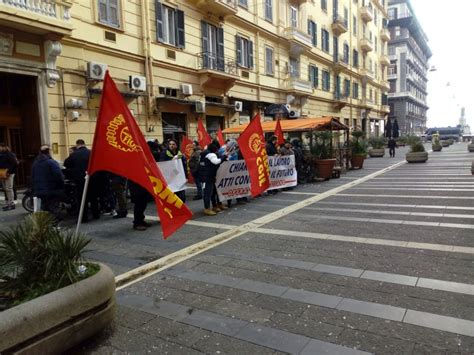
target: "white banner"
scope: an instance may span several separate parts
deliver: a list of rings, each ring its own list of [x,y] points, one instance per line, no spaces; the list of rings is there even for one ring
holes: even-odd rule
[[[220,200],[222,201],[241,197],[250,196],[250,178],[247,171],[247,167],[244,160],[238,160],[234,161],[227,161],[221,164],[217,172],[216,181],[217,192]],[[270,173],[270,186],[269,190],[295,186],[297,185],[297,172],[296,172],[294,155],[289,156],[281,156],[269,157]]]
[[[186,184],[187,180],[185,174],[184,168],[181,159],[175,159],[173,160],[156,162],[167,183],[169,188],[174,192],[180,191],[186,189]]]

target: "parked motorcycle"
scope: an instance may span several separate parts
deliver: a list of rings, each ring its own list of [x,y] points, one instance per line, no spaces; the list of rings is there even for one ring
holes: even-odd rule
[[[59,213],[66,213],[69,215],[73,216],[77,215],[79,208],[79,202],[77,201],[76,190],[76,186],[73,182],[69,180],[65,180],[64,185],[64,193],[60,199],[58,199],[56,204],[52,208]],[[22,205],[25,210],[30,213],[34,212],[34,198],[32,189],[28,188],[24,193],[22,200]]]

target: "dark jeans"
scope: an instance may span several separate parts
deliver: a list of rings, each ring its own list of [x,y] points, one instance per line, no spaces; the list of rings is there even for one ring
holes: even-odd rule
[[[126,190],[126,185],[120,182],[111,181],[111,187],[115,197],[117,204],[116,208],[116,212],[119,214],[127,214],[127,204],[125,192]]]
[[[135,200],[134,205],[134,218],[133,225],[135,226],[143,224],[143,223],[145,219],[145,215],[144,213],[146,209],[149,199],[145,198],[140,198]]]
[[[202,196],[203,195],[202,182],[199,173],[194,174],[194,172],[192,175],[194,179],[197,190],[197,194],[198,196]]]
[[[212,202],[212,206],[215,207],[217,206],[217,195],[215,189],[215,184],[212,182],[206,182],[204,185],[204,193],[203,197],[204,205],[205,209],[209,209],[211,205],[211,201]]]
[[[391,157],[395,157],[395,148],[389,148],[389,154]]]
[[[91,185],[89,182],[89,187],[87,193],[84,208],[82,221],[87,222],[89,218],[89,204],[94,218],[100,218],[99,200],[98,198],[96,189],[93,186],[91,189]],[[77,200],[80,207],[82,199],[85,181],[76,182],[76,192]]]

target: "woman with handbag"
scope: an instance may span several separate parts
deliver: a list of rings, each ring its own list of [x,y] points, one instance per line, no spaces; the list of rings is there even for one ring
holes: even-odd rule
[[[18,161],[14,153],[11,152],[7,144],[3,143],[0,143],[0,180],[2,187],[5,192],[6,196],[6,203],[4,207],[3,206],[3,211],[7,211],[15,209],[13,187],[14,177],[17,171]]]

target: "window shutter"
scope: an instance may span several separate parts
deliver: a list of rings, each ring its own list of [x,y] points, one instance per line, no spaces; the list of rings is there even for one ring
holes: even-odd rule
[[[240,36],[236,35],[235,37],[236,45],[236,61],[238,65],[242,65],[242,42]]]
[[[163,10],[161,2],[157,1],[156,0],[155,9],[156,22],[157,30],[157,40],[160,41],[164,41],[163,34],[164,29],[163,28]]]
[[[202,45],[203,68],[208,68],[210,67],[209,58],[209,50],[208,29],[208,24],[202,20],[201,25]]]
[[[176,13],[176,40],[177,38],[176,44],[178,48],[184,48],[185,46],[185,31],[184,26],[185,28],[184,17],[184,12],[180,10],[176,10],[175,15]]]
[[[252,69],[254,64],[253,47],[253,43],[252,41],[248,41],[248,53],[249,59],[248,57],[249,68]]]
[[[224,52],[224,32],[223,28],[217,28],[217,65],[219,70],[224,71],[225,67]]]
[[[99,12],[99,21],[103,23],[107,23],[107,0],[98,0]]]
[[[109,22],[110,24],[118,27],[120,26],[119,21],[119,15],[118,0],[109,0],[110,15]]]
[[[308,68],[308,72],[309,76],[308,77],[308,81],[311,83],[313,83],[313,70],[312,65],[309,65]]]
[[[316,77],[315,83],[317,84],[315,84],[317,88],[319,85],[319,71],[318,67],[315,67],[315,79]]]

